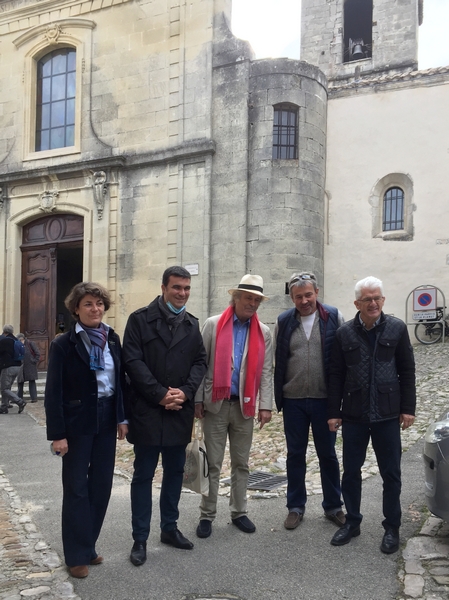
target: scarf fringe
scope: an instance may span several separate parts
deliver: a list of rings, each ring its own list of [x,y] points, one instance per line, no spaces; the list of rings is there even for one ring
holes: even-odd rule
[[[229,399],[230,397],[230,387],[219,387],[217,388],[213,388],[212,400],[215,401],[219,401],[225,399]]]

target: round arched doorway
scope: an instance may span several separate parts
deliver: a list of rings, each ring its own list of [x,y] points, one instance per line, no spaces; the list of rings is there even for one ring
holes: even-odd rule
[[[49,344],[57,333],[67,330],[71,321],[71,317],[64,305],[64,300],[73,285],[82,280],[83,272],[83,239],[84,221],[82,217],[70,214],[54,214],[33,221],[24,226],[22,240],[21,331],[38,344],[41,354],[39,369],[44,370],[47,366]]]

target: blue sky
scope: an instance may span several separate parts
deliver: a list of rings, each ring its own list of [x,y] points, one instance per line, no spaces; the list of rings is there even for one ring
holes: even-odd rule
[[[282,57],[299,58],[300,38],[300,0],[233,0],[232,28],[235,35],[243,39],[249,40],[258,58],[275,57]],[[424,0],[424,21],[419,30],[419,51],[418,60],[420,69],[449,65],[449,48],[447,31],[449,24],[449,0]]]

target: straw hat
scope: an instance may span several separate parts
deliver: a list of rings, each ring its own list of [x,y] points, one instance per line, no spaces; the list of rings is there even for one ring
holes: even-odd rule
[[[247,274],[242,277],[240,282],[236,288],[232,288],[228,290],[228,293],[231,294],[236,291],[245,291],[261,297],[265,300],[269,300],[270,299],[263,294],[263,281],[262,277],[258,275]]]

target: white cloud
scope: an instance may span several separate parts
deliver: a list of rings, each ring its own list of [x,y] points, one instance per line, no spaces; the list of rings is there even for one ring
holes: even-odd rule
[[[449,48],[447,42],[447,31],[449,24],[449,4],[448,0],[424,0],[424,14],[423,23],[419,30],[419,68],[423,69],[440,66],[449,66]]]
[[[301,3],[297,0],[233,0],[232,15],[232,24],[233,32],[237,37],[249,40],[258,58],[286,56],[293,58],[299,58],[299,40],[301,25],[300,21],[301,13]],[[296,56],[291,55],[296,51]]]

